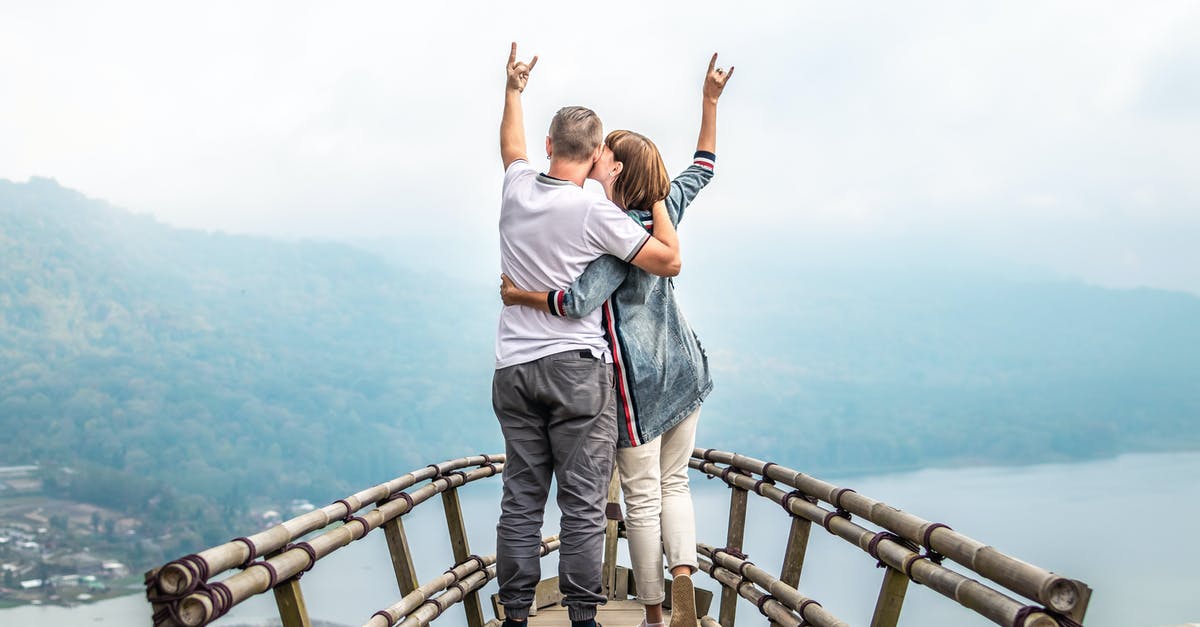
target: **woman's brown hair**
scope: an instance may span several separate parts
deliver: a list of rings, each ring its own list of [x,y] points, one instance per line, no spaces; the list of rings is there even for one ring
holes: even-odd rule
[[[653,142],[644,136],[635,132],[624,130],[616,130],[608,134],[604,142],[612,152],[615,160],[623,163],[623,167],[614,184],[614,201],[626,209],[634,209],[650,211],[655,202],[665,199],[669,191],[670,183],[666,168],[658,149]]]

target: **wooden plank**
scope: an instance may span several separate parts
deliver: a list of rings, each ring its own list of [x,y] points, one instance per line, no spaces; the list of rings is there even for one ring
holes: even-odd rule
[[[558,605],[563,597],[559,589],[559,577],[553,577],[540,581],[535,588],[534,595],[534,602],[531,608],[531,614],[540,609]]]
[[[307,611],[299,580],[293,578],[277,585],[274,589],[274,594],[283,627],[312,627]]]
[[[611,600],[597,608],[596,622],[606,626],[629,627],[638,625],[644,616],[643,606],[635,600],[628,599],[624,600]],[[528,623],[528,627],[570,627],[571,623],[567,609],[560,606],[545,609],[536,616],[531,616]],[[669,623],[669,613],[664,611],[664,619]]]
[[[793,516],[791,527],[785,551],[784,560],[779,580],[791,587],[797,589],[802,570],[812,523],[808,520],[798,516]]]
[[[798,516],[793,516],[785,551],[783,563],[779,580],[792,588],[797,589],[802,570],[812,523],[808,520]],[[773,621],[771,625],[777,625]]]
[[[617,557],[618,535],[618,521],[609,519],[606,523],[605,543],[602,566],[602,592],[607,598],[612,599],[624,598],[624,592],[618,597],[618,574],[616,561]],[[607,502],[610,506],[617,503],[620,495],[620,481],[616,464],[614,463],[608,491]]]
[[[885,569],[885,575],[881,587],[872,619],[871,627],[896,627],[901,611],[909,581],[908,577],[901,572],[889,567]]]
[[[401,597],[409,594],[419,586],[419,582],[407,540],[406,534],[401,517],[398,516],[384,523],[383,528]]]
[[[747,503],[747,490],[731,486],[731,495],[727,534],[727,542],[726,547],[741,550],[743,546]],[[736,617],[736,607],[739,596],[736,590],[722,586],[722,596],[718,619],[721,625],[734,626]]]
[[[461,504],[456,488],[451,488],[442,493],[443,504],[452,550],[456,563],[460,563],[468,559],[470,551]],[[466,615],[468,627],[483,627],[484,622],[481,602],[477,589],[466,594],[462,604]]]

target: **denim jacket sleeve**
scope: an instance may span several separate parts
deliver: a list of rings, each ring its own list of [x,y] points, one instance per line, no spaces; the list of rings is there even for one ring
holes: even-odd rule
[[[547,295],[551,315],[579,318],[586,316],[603,304],[623,282],[631,266],[612,255],[604,255],[591,262],[580,276],[565,290],[552,291]]]
[[[710,182],[714,175],[715,154],[709,152],[697,151],[694,157],[694,162],[671,182],[666,204],[672,222],[677,226],[681,221],[685,210],[699,192]]]

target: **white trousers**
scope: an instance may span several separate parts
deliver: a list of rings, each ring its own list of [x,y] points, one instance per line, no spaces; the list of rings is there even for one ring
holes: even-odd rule
[[[687,566],[698,571],[694,509],[688,482],[688,462],[695,446],[695,435],[700,409],[658,438],[636,447],[617,449],[616,456],[626,508],[625,519],[629,548],[638,601],[646,605],[660,604],[665,600],[663,558],[665,549],[668,568]]]

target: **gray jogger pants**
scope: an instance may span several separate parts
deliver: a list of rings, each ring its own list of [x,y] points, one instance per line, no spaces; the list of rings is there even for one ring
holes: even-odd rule
[[[552,476],[557,480],[557,501],[561,511],[559,563],[559,586],[571,620],[581,621],[595,618],[596,606],[606,601],[601,592],[601,570],[605,525],[605,508],[617,437],[616,408],[611,366],[583,351],[574,350],[497,370],[493,378],[492,403],[504,436],[507,457],[503,474],[503,495],[497,533],[497,576],[500,602],[509,618],[527,618],[540,575],[541,526]]]

